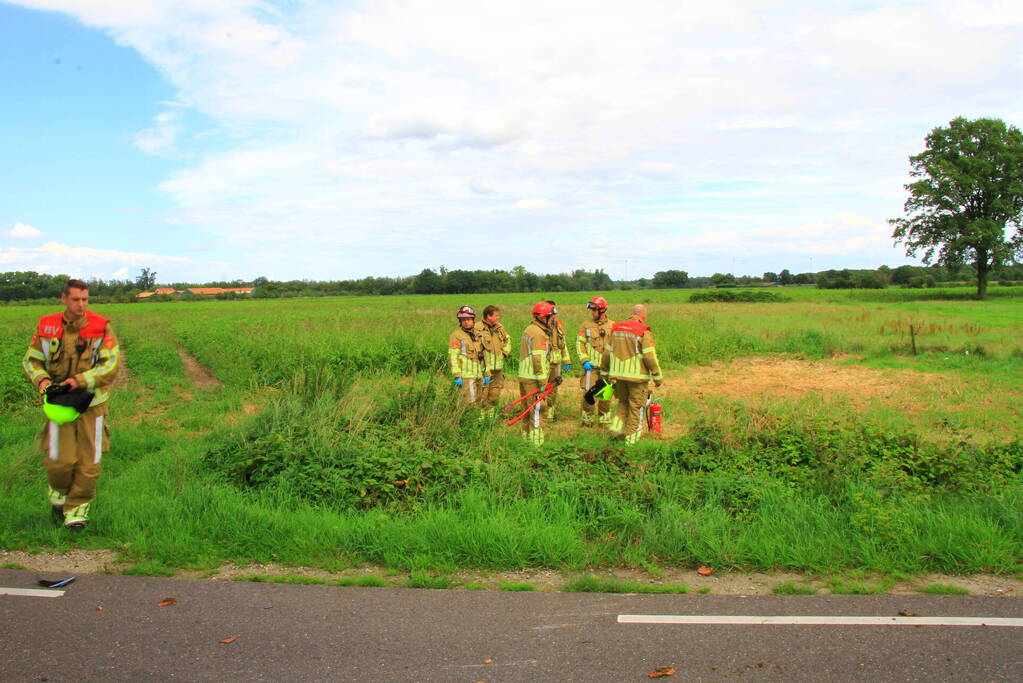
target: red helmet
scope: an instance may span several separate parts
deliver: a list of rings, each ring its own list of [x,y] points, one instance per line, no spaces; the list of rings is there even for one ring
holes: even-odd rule
[[[476,313],[475,309],[470,306],[463,306],[459,308],[456,317],[459,319],[476,318]]]
[[[594,310],[605,310],[609,307],[607,301],[604,297],[597,295],[599,296],[595,296],[588,302],[586,308]]]
[[[551,304],[545,301],[541,301],[533,306],[532,313],[534,317],[543,317],[551,315],[554,313],[555,307]]]

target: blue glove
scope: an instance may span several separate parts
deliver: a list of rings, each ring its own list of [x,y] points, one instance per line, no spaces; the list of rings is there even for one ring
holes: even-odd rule
[[[483,384],[485,386],[489,385],[489,384],[491,381],[491,377],[487,376],[488,377],[484,377]]]
[[[462,388],[463,384],[463,380],[461,377],[457,377],[453,379],[455,384],[457,388]]]
[[[587,361],[582,364],[583,369],[587,371],[591,371],[595,369],[595,367],[592,362],[588,361]]]
[[[570,369],[571,368],[571,364],[569,363],[567,363],[563,365],[563,370],[564,372],[568,372]]]

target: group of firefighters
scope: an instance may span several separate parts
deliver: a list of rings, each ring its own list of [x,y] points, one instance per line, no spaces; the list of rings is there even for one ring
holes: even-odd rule
[[[645,323],[647,313],[645,305],[635,304],[629,319],[615,323],[607,317],[608,302],[603,296],[595,296],[585,305],[591,316],[579,329],[574,345],[581,366],[580,387],[584,393],[581,399],[581,419],[584,426],[606,425],[612,435],[633,444],[639,440],[646,420],[644,412],[650,397],[649,382],[659,387],[663,380],[651,330]],[[572,365],[565,328],[553,301],[540,301],[532,307],[532,320],[521,335],[518,353],[519,402],[533,400],[520,417],[525,439],[538,447],[544,443],[544,423],[555,420],[558,389]],[[448,353],[450,370],[462,400],[467,404],[482,406],[481,418],[495,414],[500,403],[505,374],[505,361],[512,353],[511,336],[501,322],[501,312],[497,306],[488,305],[479,321],[473,306],[463,306],[457,310],[458,328],[450,335]],[[611,408],[611,393],[618,403],[613,415]]]
[[[120,367],[120,347],[108,319],[88,309],[88,283],[70,279],[61,296],[64,311],[41,317],[22,364],[26,377],[41,395],[47,419],[41,441],[49,486],[48,500],[56,520],[70,530],[82,530],[89,522],[103,453],[109,449],[108,401],[112,383]],[[586,304],[592,315],[579,329],[575,345],[582,371],[580,386],[586,393],[581,401],[583,425],[606,425],[612,434],[635,444],[643,430],[650,380],[660,387],[662,376],[643,304],[634,306],[628,320],[615,323],[607,318],[608,302],[597,295]],[[517,371],[521,401],[526,408],[520,415],[525,437],[536,446],[544,444],[544,422],[554,419],[559,384],[573,365],[564,326],[553,301],[540,301],[532,307],[532,320],[520,338]],[[450,336],[449,361],[455,384],[467,404],[482,404],[484,416],[496,413],[504,383],[505,361],[512,353],[511,337],[500,321],[500,309],[487,305],[479,322],[474,309],[465,305],[456,312],[460,327]],[[618,402],[617,413],[611,414],[611,394]]]

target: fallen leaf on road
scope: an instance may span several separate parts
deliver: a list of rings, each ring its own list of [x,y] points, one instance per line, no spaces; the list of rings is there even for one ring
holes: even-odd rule
[[[647,676],[651,678],[656,678],[668,676],[672,676],[676,674],[676,670],[674,668],[666,666],[661,666],[663,667],[658,667],[651,671]]]
[[[494,661],[491,659],[486,659],[482,662],[485,664],[490,664]]]
[[[171,605],[177,602],[176,598],[169,597],[158,603],[158,606],[162,607]]]
[[[219,640],[219,643],[225,644],[229,644],[235,642],[237,639],[237,637],[230,637],[223,639]]]
[[[901,611],[897,613],[899,616],[910,617],[915,617],[920,616],[916,613],[905,611]]]
[[[697,573],[703,576],[709,576],[713,574],[713,569],[709,567],[705,566],[701,566],[697,571]]]

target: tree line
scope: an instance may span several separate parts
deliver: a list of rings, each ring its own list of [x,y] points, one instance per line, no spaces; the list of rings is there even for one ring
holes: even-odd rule
[[[274,298],[432,294],[482,294],[524,292],[596,291],[805,285],[825,289],[837,289],[901,287],[921,288],[953,283],[960,284],[976,281],[976,271],[970,264],[955,267],[903,265],[893,268],[883,265],[875,269],[846,269],[792,274],[788,269],[756,275],[735,275],[731,273],[715,273],[710,276],[691,277],[683,270],[659,271],[652,277],[626,281],[614,281],[601,270],[590,271],[576,270],[567,274],[534,274],[519,266],[510,270],[472,270],[425,269],[417,275],[405,277],[372,277],[344,280],[273,280],[263,277],[250,281],[237,280],[196,283],[177,282],[164,285],[181,291],[194,287],[255,287],[251,295],[222,294],[204,298]],[[26,271],[0,273],[0,302],[48,302],[58,298],[69,277]],[[156,273],[147,268],[134,280],[88,279],[91,298],[96,302],[134,302],[139,291],[150,291],[157,286]],[[994,278],[1003,284],[1023,284],[1023,264],[1013,262],[993,269]],[[146,300],[188,299],[195,295],[155,296]]]

